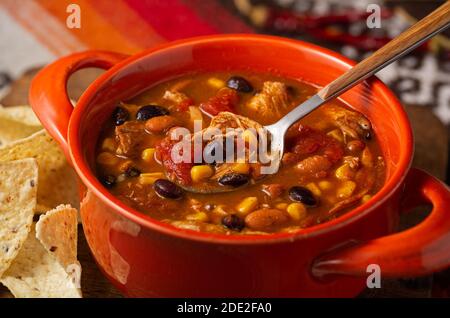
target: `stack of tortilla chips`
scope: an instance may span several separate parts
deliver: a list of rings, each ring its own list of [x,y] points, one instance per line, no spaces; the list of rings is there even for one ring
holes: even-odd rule
[[[77,209],[78,199],[76,177],[58,145],[42,128],[30,107],[20,106],[4,108],[0,106],[0,282],[8,288],[15,297],[81,297],[80,281],[81,267],[77,259]]]

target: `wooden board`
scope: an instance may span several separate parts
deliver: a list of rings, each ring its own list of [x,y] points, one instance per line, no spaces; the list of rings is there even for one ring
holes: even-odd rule
[[[409,105],[406,109],[411,120],[415,136],[415,144],[416,150],[414,160],[414,166],[421,168],[441,179],[445,178],[446,173],[448,149],[448,137],[446,128],[427,108]],[[104,278],[92,257],[80,225],[78,246],[79,258],[83,268],[82,277],[82,288],[84,297],[121,297],[120,293]],[[365,291],[361,297],[393,297],[397,296],[412,297],[425,297],[429,295],[429,278],[418,280],[425,283],[425,288],[404,289],[404,280],[389,280],[380,291]],[[37,70],[32,70],[14,83],[10,92],[0,103],[6,106],[21,105],[28,104],[27,97],[30,82]],[[70,80],[68,86],[68,91],[71,98],[76,100],[89,84],[93,80],[102,72],[96,69],[87,69],[76,73]],[[420,212],[412,214],[405,220],[405,224],[412,224],[417,223],[426,215]],[[4,287],[0,287],[0,297],[12,297]]]

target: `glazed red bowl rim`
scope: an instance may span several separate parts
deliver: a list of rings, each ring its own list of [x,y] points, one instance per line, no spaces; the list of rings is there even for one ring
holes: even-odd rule
[[[131,56],[115,65],[100,76],[87,88],[80,98],[71,116],[68,131],[68,142],[71,159],[74,167],[83,183],[99,198],[122,216],[140,225],[167,235],[175,236],[180,238],[208,243],[231,244],[264,244],[290,241],[327,233],[329,231],[336,230],[366,215],[388,200],[404,180],[411,165],[413,150],[413,137],[408,118],[402,106],[394,95],[385,84],[375,77],[370,79],[371,86],[379,88],[381,93],[389,100],[397,117],[401,119],[400,125],[403,151],[400,156],[398,165],[390,178],[372,198],[363,204],[335,219],[291,233],[277,233],[266,235],[233,235],[217,234],[177,228],[169,224],[161,222],[126,205],[104,188],[94,175],[84,157],[80,140],[79,127],[85,110],[98,88],[117,72],[132,62],[157,51],[168,50],[182,46],[217,42],[231,40],[244,40],[249,45],[253,42],[263,42],[267,44],[300,47],[305,51],[313,51],[342,66],[349,68],[356,63],[330,50],[306,42],[266,35],[238,34],[203,36],[174,41],[156,46]]]

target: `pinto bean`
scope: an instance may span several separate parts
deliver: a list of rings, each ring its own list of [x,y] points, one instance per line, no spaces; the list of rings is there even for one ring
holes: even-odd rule
[[[309,157],[301,161],[296,167],[300,174],[313,176],[317,176],[321,172],[325,172],[330,169],[332,165],[330,161],[327,157],[318,155],[314,155],[314,156]]]
[[[154,117],[146,121],[145,125],[145,129],[148,131],[152,133],[161,133],[172,127],[176,126],[177,125],[177,121],[174,117],[167,115],[163,115],[165,116],[160,116]]]
[[[353,140],[347,143],[347,148],[350,152],[355,153],[361,151],[365,148],[365,143],[362,141],[358,139],[354,140]]]
[[[289,214],[285,211],[269,208],[263,208],[250,213],[246,216],[245,221],[246,226],[252,230],[268,232],[273,231],[288,222],[289,218]]]

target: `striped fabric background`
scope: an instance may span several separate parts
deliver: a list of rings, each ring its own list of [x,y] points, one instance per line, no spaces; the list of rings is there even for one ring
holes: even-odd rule
[[[252,32],[251,28],[224,8],[217,0],[67,0],[0,0],[0,49],[2,56],[0,60],[0,70],[15,78],[31,67],[47,63],[58,57],[77,51],[81,51],[89,48],[111,50],[126,53],[133,53],[163,42],[193,36],[220,33],[245,33]],[[71,29],[67,27],[66,21],[70,13],[66,11],[69,4],[78,4],[81,10],[81,29]]]

